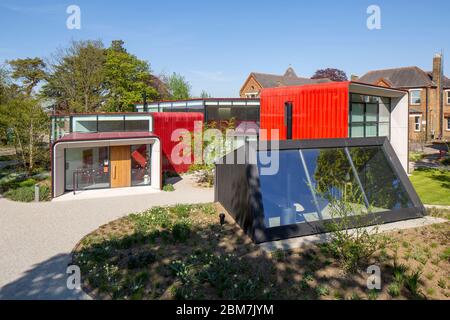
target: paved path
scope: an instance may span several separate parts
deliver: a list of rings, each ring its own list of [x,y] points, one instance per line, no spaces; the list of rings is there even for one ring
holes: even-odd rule
[[[67,289],[65,272],[70,259],[70,252],[82,237],[108,222],[133,212],[138,212],[157,205],[169,205],[179,203],[204,203],[213,201],[213,189],[194,188],[187,178],[175,184],[176,191],[144,195],[109,198],[42,203],[17,203],[4,199],[0,199],[0,299],[85,299],[89,297],[81,291],[72,291]]]

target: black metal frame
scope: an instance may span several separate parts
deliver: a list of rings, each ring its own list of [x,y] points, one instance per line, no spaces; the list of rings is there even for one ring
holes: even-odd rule
[[[216,163],[215,200],[221,203],[254,242],[259,243],[323,233],[327,232],[326,221],[320,221],[269,228],[265,228],[264,215],[258,169],[255,164],[227,164],[224,157],[222,163]],[[426,211],[391,145],[386,137],[372,137],[370,138],[358,138],[276,141],[279,146],[278,150],[319,149],[327,148],[360,147],[378,146],[382,148],[390,165],[404,187],[407,194],[412,203],[413,207],[375,213],[371,213],[365,221],[360,218],[351,218],[351,226],[355,227],[362,222],[366,224],[393,222],[423,217]],[[272,150],[272,143],[268,142],[266,146],[259,147],[258,151]],[[236,158],[240,149],[234,151]]]

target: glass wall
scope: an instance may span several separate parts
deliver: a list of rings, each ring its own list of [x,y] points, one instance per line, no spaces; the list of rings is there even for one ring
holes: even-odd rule
[[[381,147],[356,147],[354,148],[331,148],[321,149],[287,150],[279,151],[279,171],[274,175],[261,175],[262,164],[259,159],[257,164],[260,174],[260,187],[266,228],[331,219],[336,213],[333,207],[334,200],[342,200],[352,208],[352,214],[367,212],[381,212],[403,208],[409,208],[413,206],[402,184],[390,165]]]
[[[385,136],[389,138],[390,134],[390,98],[360,95],[358,94],[351,94],[351,99],[349,119],[349,137],[357,138],[360,137],[370,137]]]
[[[109,166],[109,147],[96,147],[92,148],[81,148],[65,149],[65,190],[73,190],[75,181],[75,186],[76,190],[80,190],[106,188],[110,188],[110,181],[109,177],[110,173]]]
[[[151,131],[151,115],[116,115],[92,115],[72,116],[72,132],[86,133],[99,132],[129,132],[144,131],[146,132]]]
[[[151,184],[151,145],[132,145],[131,148],[131,180],[132,186],[143,186]]]

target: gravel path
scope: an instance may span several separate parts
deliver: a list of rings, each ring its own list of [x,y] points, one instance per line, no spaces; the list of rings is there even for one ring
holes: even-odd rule
[[[104,224],[130,213],[141,211],[157,205],[169,205],[179,203],[201,203],[212,202],[214,197],[213,189],[206,189],[194,187],[187,177],[174,185],[176,191],[134,196],[42,203],[19,203],[0,198],[0,299],[85,299],[89,297],[80,290],[68,290],[66,286],[66,268],[70,261],[70,252],[81,238]]]

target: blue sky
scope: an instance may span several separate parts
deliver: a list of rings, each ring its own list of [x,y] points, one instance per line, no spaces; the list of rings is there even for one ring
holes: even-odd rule
[[[79,0],[63,1],[17,1],[0,0],[0,60],[38,56],[48,57],[59,48],[66,46],[71,40],[100,39],[107,45],[114,39],[123,39],[130,52],[149,62],[155,74],[177,72],[182,74],[191,82],[193,94],[198,95],[203,89],[218,97],[238,97],[239,90],[247,75],[252,71],[281,74],[291,63],[298,75],[309,77],[319,68],[332,67],[343,69],[348,74],[362,74],[371,69],[416,65],[426,70],[430,70],[433,54],[442,51],[450,56],[450,20],[448,16],[450,9],[450,1],[356,0],[327,1],[323,0],[307,1],[267,0],[227,1],[170,1],[83,1]],[[71,3],[81,7],[81,30],[70,30],[66,28],[67,8]],[[374,4],[381,8],[381,30],[370,30],[366,27],[367,7]],[[445,70],[449,70],[450,58],[445,60]]]

